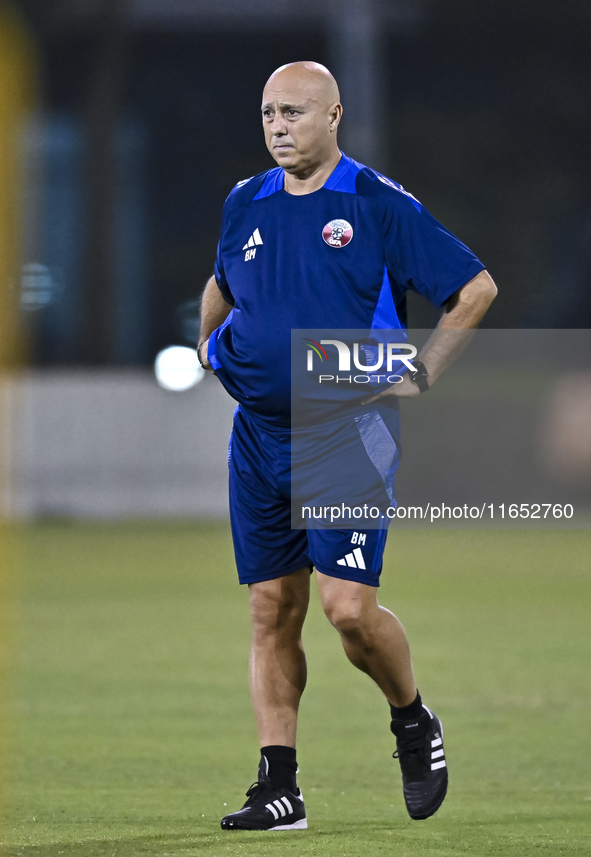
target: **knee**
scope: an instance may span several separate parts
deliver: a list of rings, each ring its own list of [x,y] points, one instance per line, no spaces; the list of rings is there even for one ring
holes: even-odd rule
[[[344,597],[326,601],[323,606],[325,614],[333,626],[338,630],[340,634],[346,637],[361,637],[365,635],[366,623],[366,619],[364,606],[359,599]]]

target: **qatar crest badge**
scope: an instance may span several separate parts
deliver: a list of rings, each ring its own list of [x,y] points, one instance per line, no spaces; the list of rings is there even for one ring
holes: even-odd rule
[[[338,248],[344,247],[352,240],[353,234],[353,229],[350,223],[342,219],[335,219],[326,224],[322,231],[322,235],[323,239],[328,246]]]

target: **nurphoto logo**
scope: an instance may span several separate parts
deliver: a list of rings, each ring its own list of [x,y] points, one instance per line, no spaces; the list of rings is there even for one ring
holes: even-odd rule
[[[319,383],[332,381],[350,383],[381,383],[386,382],[392,384],[401,383],[403,376],[393,372],[401,368],[401,364],[413,373],[417,371],[411,362],[417,355],[417,348],[409,343],[391,342],[371,345],[355,342],[351,347],[342,341],[334,339],[324,339],[317,341],[306,338],[307,352],[307,372],[313,372],[315,359],[321,363],[329,363],[329,354],[324,346],[336,347],[338,362],[338,372],[351,372],[351,361],[354,367],[366,374],[342,377],[338,375],[318,374]],[[386,371],[381,374],[376,375],[383,367]],[[334,363],[334,352],[329,352]],[[362,351],[364,356],[364,361],[360,360]]]

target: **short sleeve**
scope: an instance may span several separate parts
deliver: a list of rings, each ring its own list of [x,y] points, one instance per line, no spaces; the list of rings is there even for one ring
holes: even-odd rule
[[[432,304],[439,307],[456,291],[477,275],[485,266],[463,243],[443,226],[416,200],[404,191],[393,190],[388,195],[384,217],[386,263],[389,273],[404,290],[411,289],[427,298]]]
[[[225,205],[222,221],[222,225],[220,239],[218,243],[216,258],[214,266],[214,275],[219,289],[224,299],[229,304],[234,305],[235,301],[225,275],[223,260],[223,245],[227,214]]]

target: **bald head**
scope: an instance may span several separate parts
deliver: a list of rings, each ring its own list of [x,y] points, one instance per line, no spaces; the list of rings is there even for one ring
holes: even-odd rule
[[[266,92],[281,90],[286,87],[293,87],[305,90],[309,97],[328,107],[340,101],[339,89],[335,79],[331,73],[324,65],[311,61],[300,61],[284,65],[275,70],[267,81],[263,95],[264,101]]]
[[[262,108],[264,132],[267,146],[274,159],[289,174],[296,176],[312,174],[324,165],[338,161],[340,154],[337,144],[337,129],[342,113],[337,83],[328,69],[319,63],[308,61],[288,63],[274,71],[264,87]]]

